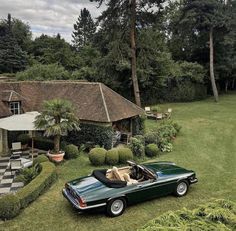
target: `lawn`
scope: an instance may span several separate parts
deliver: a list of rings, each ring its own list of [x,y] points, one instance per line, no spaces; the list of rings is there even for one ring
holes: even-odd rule
[[[236,94],[221,96],[219,103],[214,103],[212,99],[190,103],[164,104],[162,109],[170,107],[173,109],[173,119],[179,122],[182,127],[180,134],[174,143],[174,151],[163,155],[155,160],[167,160],[174,161],[176,164],[196,171],[199,182],[192,186],[187,196],[182,198],[177,198],[170,196],[150,201],[127,208],[124,214],[117,218],[109,218],[102,214],[97,213],[93,214],[80,214],[76,212],[61,194],[61,190],[65,182],[76,177],[89,174],[93,168],[89,163],[86,155],[81,155],[78,159],[65,162],[65,163],[58,167],[59,179],[46,193],[41,196],[27,208],[16,218],[10,221],[0,222],[0,230],[81,230],[107,230],[132,231],[143,225],[149,220],[169,210],[176,210],[185,207],[190,209],[195,208],[198,204],[206,202],[211,198],[219,198],[230,199],[236,202]],[[146,129],[150,129],[158,124],[154,121],[147,121]]]

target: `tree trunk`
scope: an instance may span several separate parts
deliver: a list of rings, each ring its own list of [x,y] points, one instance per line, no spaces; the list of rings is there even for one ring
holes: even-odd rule
[[[227,94],[228,90],[228,85],[229,81],[227,79],[225,82],[225,91]]]
[[[213,38],[213,28],[210,28],[209,38],[210,52],[210,78],[213,92],[214,96],[216,102],[218,102],[218,91],[216,85],[214,73],[214,55]]]
[[[131,29],[130,33],[131,49],[131,61],[132,79],[134,92],[135,100],[136,104],[141,107],[141,103],[140,96],[139,88],[136,70],[136,44],[135,39],[136,21],[136,0],[130,0],[131,4]]]
[[[57,153],[59,153],[60,149],[60,136],[59,135],[55,135],[54,138],[54,151]]]

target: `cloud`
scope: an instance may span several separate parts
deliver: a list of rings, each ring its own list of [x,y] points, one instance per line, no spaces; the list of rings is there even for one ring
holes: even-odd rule
[[[101,12],[106,7],[97,8],[98,3],[91,2],[88,0],[6,0],[0,0],[0,19],[6,18],[8,13],[11,13],[12,17],[18,18],[29,24],[33,33],[33,36],[36,37],[43,33],[50,35],[55,35],[59,32],[69,43],[71,40],[71,34],[73,30],[73,25],[76,21],[80,13],[81,9],[86,8],[90,11],[91,14],[94,19],[98,17]]]

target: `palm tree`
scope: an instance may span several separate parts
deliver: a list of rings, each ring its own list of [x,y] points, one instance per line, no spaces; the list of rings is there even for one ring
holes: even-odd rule
[[[45,131],[44,135],[48,137],[53,135],[54,139],[54,152],[59,155],[60,149],[60,142],[61,136],[65,135],[69,131],[74,131],[72,130],[78,131],[79,129],[79,120],[76,116],[74,106],[73,108],[72,103],[66,100],[58,99],[52,99],[54,100],[45,101],[43,104],[43,109],[40,115],[37,116],[35,122],[34,121],[36,129],[41,129],[45,130]]]

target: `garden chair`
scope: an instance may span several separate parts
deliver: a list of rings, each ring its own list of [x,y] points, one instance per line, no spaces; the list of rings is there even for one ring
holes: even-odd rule
[[[171,118],[172,110],[171,108],[168,108],[167,112],[165,114],[166,118],[169,119]]]
[[[10,159],[10,167],[11,173],[12,175],[12,171],[16,171],[16,172],[20,170],[21,168],[22,170],[22,165],[20,157],[19,159]]]
[[[12,150],[11,148],[12,152],[12,157],[14,157],[19,158],[22,153],[22,147],[21,142],[15,142],[13,143],[12,144]]]
[[[145,107],[145,113],[148,115],[152,114],[151,109],[150,107]]]

